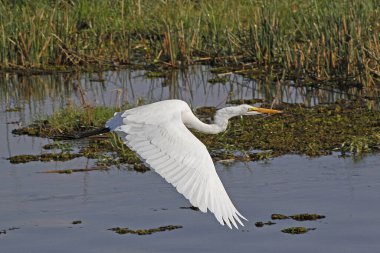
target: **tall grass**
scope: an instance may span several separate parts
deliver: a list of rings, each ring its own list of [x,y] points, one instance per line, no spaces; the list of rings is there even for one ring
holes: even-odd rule
[[[262,73],[278,76],[307,81],[343,81],[349,84],[358,84],[372,87],[380,84],[380,0],[313,0],[309,1],[297,0],[280,1],[276,0],[207,0],[163,0],[159,1],[141,0],[100,0],[96,1],[84,0],[21,0],[17,1],[0,1],[0,69],[29,68],[56,69],[62,66],[91,66],[98,65],[115,66],[139,62],[160,63],[174,67],[196,63],[212,63],[234,65],[257,70]]]

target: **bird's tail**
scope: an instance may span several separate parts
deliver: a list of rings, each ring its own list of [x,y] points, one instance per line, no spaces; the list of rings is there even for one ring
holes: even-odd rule
[[[53,139],[62,140],[79,139],[83,138],[100,134],[110,132],[110,129],[107,127],[103,127],[105,128],[101,128],[87,131],[78,133],[71,135],[57,135],[53,137]]]

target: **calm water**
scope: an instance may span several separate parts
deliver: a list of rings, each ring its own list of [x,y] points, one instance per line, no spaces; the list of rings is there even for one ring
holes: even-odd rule
[[[32,163],[13,165],[5,158],[19,154],[38,154],[43,152],[42,146],[50,140],[20,136],[12,136],[11,130],[42,114],[46,114],[70,103],[81,103],[81,97],[91,104],[113,105],[127,101],[133,104],[139,100],[154,101],[170,98],[181,98],[196,106],[208,105],[221,106],[230,98],[275,98],[289,102],[302,102],[311,105],[332,101],[346,95],[321,91],[309,91],[292,87],[266,87],[233,75],[227,85],[208,85],[207,80],[212,77],[205,66],[185,73],[176,73],[171,79],[171,83],[162,84],[163,79],[145,80],[143,71],[107,72],[100,75],[18,77],[8,76],[1,81],[0,140],[0,231],[7,230],[5,234],[0,234],[0,252],[195,252],[328,252],[379,252],[380,222],[378,215],[380,211],[380,155],[371,155],[358,162],[348,159],[339,158],[335,155],[313,159],[297,156],[283,156],[265,163],[235,163],[231,165],[216,164],[217,171],[236,206],[249,220],[244,228],[233,230],[220,226],[212,215],[181,208],[190,204],[154,172],[141,173],[113,168],[107,172],[74,173],[69,175],[36,173],[53,169],[81,168],[91,166],[94,161],[80,158],[68,162]],[[257,228],[253,225],[257,221],[268,221],[272,213],[294,214],[303,212],[323,214],[327,219],[304,222],[288,221],[276,221],[276,225]],[[112,227],[153,228],[165,225],[183,225],[182,229],[144,236],[120,235],[107,230]],[[303,226],[317,229],[303,235],[290,235],[282,233],[281,229],[292,226]],[[7,108],[22,107],[20,112],[4,112]],[[83,224],[71,225],[73,220],[81,220]],[[103,83],[96,80],[100,78],[105,79]]]
[[[2,111],[19,107],[24,109],[16,114],[20,120],[26,120],[33,116],[49,113],[69,103],[95,105],[118,106],[126,103],[135,104],[141,99],[146,103],[167,99],[178,98],[186,101],[194,107],[203,106],[222,106],[228,101],[235,99],[245,99],[258,98],[276,102],[303,103],[308,106],[324,103],[330,103],[339,99],[353,97],[348,94],[360,94],[355,90],[349,90],[345,92],[334,90],[321,90],[302,87],[297,87],[293,85],[268,85],[243,78],[237,75],[229,75],[227,84],[209,84],[208,80],[215,77],[209,70],[208,66],[197,66],[185,71],[172,72],[168,78],[145,79],[144,71],[135,71],[127,70],[119,72],[108,72],[88,74],[68,74],[37,76],[20,76],[8,75],[0,76],[0,107]],[[7,115],[3,117],[11,117]]]

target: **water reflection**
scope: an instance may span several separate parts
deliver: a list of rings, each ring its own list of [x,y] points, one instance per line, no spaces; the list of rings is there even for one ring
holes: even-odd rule
[[[23,109],[19,112],[21,120],[26,120],[32,115],[45,114],[72,103],[84,105],[102,105],[119,107],[127,103],[136,104],[142,101],[147,103],[160,100],[178,98],[186,101],[195,107],[202,106],[222,106],[227,102],[234,99],[245,99],[258,98],[267,101],[294,103],[302,103],[308,106],[312,106],[323,103],[331,103],[342,98],[347,99],[357,96],[378,97],[379,91],[374,89],[370,91],[351,89],[344,91],[333,89],[319,89],[307,87],[299,87],[290,82],[283,84],[277,84],[269,85],[263,82],[250,80],[238,75],[232,74],[228,76],[225,84],[212,84],[207,81],[215,77],[210,71],[210,66],[195,66],[185,70],[177,70],[170,72],[166,78],[147,79],[143,70],[133,70],[111,71],[96,73],[64,73],[52,75],[32,76],[15,75],[7,74],[0,78],[0,97],[2,110],[12,110]]]
[[[131,171],[114,169],[106,173],[98,172],[67,175],[37,173],[45,170],[90,167],[93,161],[80,158],[65,162],[11,164],[5,159],[11,155],[24,154],[40,154],[47,139],[12,135],[11,130],[17,126],[12,122],[27,121],[39,114],[45,114],[71,103],[83,104],[120,106],[125,103],[135,104],[142,99],[149,102],[171,98],[180,98],[196,106],[210,105],[223,106],[227,100],[258,98],[293,103],[303,103],[309,106],[321,103],[329,103],[341,98],[350,98],[349,93],[365,94],[351,89],[346,92],[300,88],[293,85],[270,85],[245,79],[237,75],[230,75],[227,84],[209,84],[207,80],[213,77],[208,67],[198,66],[185,71],[172,72],[166,79],[146,79],[143,71],[126,71],[83,74],[75,73],[44,76],[24,76],[6,75],[0,78],[0,143],[5,143],[0,150],[2,161],[0,191],[2,224],[0,230],[17,226],[21,229],[1,235],[0,252],[24,252],[27,244],[29,252],[54,251],[63,252],[72,251],[91,252],[114,252],[127,249],[131,251],[148,252],[153,248],[158,252],[167,252],[176,248],[191,252],[197,247],[202,250],[241,251],[252,250],[252,244],[258,252],[271,251],[299,252],[318,247],[325,251],[344,252],[348,248],[356,252],[377,252],[380,222],[378,218],[380,181],[379,155],[369,156],[356,163],[349,159],[341,159],[331,156],[312,159],[296,156],[285,156],[263,163],[234,164],[234,170],[217,163],[218,174],[237,205],[249,219],[244,230],[229,231],[218,225],[210,213],[204,214],[178,208],[189,204],[172,187],[152,171],[142,174]],[[112,227],[150,228],[171,224],[179,224],[184,226],[183,230],[147,238],[119,237],[106,230]],[[253,226],[255,221],[267,221],[272,213],[290,214],[304,212],[319,213],[327,216],[326,222],[300,223],[285,221],[264,229],[258,229]],[[309,235],[300,237],[285,236],[280,232],[283,227],[303,225],[318,228]],[[83,221],[83,225],[75,227],[70,223],[79,219]],[[4,112],[8,108],[16,111]],[[168,238],[174,239],[168,244]]]

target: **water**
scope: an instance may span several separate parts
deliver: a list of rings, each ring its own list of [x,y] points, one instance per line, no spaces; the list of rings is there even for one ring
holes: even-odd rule
[[[118,72],[113,71],[88,74],[63,74],[39,76],[17,76],[8,74],[0,77],[0,110],[19,108],[20,106],[23,110],[14,114],[22,121],[28,121],[30,117],[42,114],[48,114],[68,104],[120,106],[126,103],[135,105],[140,99],[147,103],[167,99],[178,98],[184,100],[195,107],[204,106],[224,106],[227,101],[238,99],[245,99],[258,98],[268,101],[294,103],[304,103],[307,107],[322,103],[331,103],[339,99],[353,98],[354,94],[360,94],[358,90],[350,89],[345,92],[337,90],[324,90],[295,86],[291,84],[287,85],[267,85],[244,78],[238,75],[229,75],[227,84],[209,84],[208,80],[215,77],[207,66],[196,66],[186,71],[174,71],[166,78],[147,79],[142,70],[126,70]]]
[[[1,86],[0,137],[1,144],[0,151],[0,231],[7,230],[5,234],[0,234],[0,252],[213,252],[306,252],[379,252],[380,220],[378,216],[380,209],[380,154],[369,155],[360,161],[340,158],[336,155],[311,159],[300,156],[284,156],[271,160],[267,163],[235,163],[231,165],[216,164],[217,171],[235,205],[249,220],[244,228],[233,230],[220,226],[213,215],[179,208],[189,206],[188,202],[160,177],[152,171],[141,173],[112,167],[109,171],[66,174],[54,174],[38,173],[46,170],[90,167],[94,161],[82,158],[66,162],[35,162],[13,165],[5,158],[19,154],[41,154],[43,145],[50,141],[45,139],[11,135],[11,130],[39,115],[49,113],[68,103],[80,103],[81,95],[85,94],[87,103],[111,105],[117,102],[114,89],[122,89],[121,100],[135,103],[142,98],[146,101],[155,101],[168,98],[182,98],[196,106],[209,105],[223,105],[229,93],[233,92],[232,98],[246,98],[272,96],[261,92],[259,85],[235,76],[226,86],[206,84],[211,75],[205,67],[201,72],[187,73],[185,79],[180,78],[174,86],[162,86],[162,80],[145,80],[141,71],[119,73],[102,73],[106,83],[94,82],[94,76],[82,75],[72,79],[62,76],[42,76],[19,79],[11,76],[6,79],[7,87]],[[322,214],[327,218],[317,221],[298,222],[293,220],[277,221],[275,225],[257,228],[253,225],[257,221],[268,221],[274,212],[288,215],[305,212]],[[181,229],[144,236],[130,235],[119,235],[106,229],[114,227],[153,228],[167,225],[183,225]],[[333,94],[322,96],[298,96],[297,89],[289,85],[290,94],[288,102],[311,101],[315,104],[330,96],[329,101],[345,95]],[[317,229],[302,235],[282,234],[281,229],[292,226],[303,226]],[[22,111],[4,112],[9,108],[22,106]],[[81,220],[82,224],[72,225],[73,220]],[[185,74],[177,73],[177,77]]]

